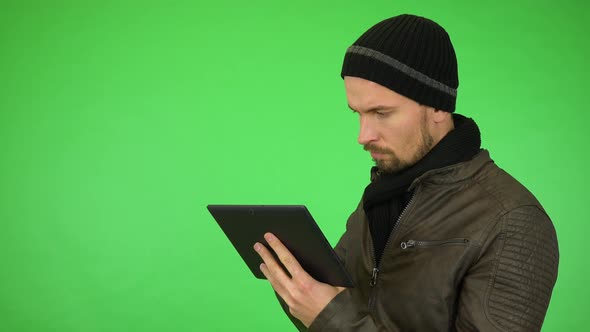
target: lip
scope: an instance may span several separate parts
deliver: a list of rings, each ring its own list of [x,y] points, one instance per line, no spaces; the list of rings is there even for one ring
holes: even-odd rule
[[[377,152],[371,152],[371,157],[374,159],[383,159],[385,156],[385,154],[375,153]]]

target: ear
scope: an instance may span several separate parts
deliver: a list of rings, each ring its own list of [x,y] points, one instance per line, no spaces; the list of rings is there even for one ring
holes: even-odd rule
[[[452,118],[452,117],[451,113],[445,111],[432,108],[431,109],[431,117],[434,122],[438,124],[448,121]]]

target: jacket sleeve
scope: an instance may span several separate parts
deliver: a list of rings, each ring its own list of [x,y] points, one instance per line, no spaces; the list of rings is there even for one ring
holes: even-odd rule
[[[326,332],[331,331],[348,332],[398,332],[401,330],[396,327],[384,327],[374,320],[367,310],[365,303],[356,303],[348,289],[337,295],[316,318],[309,327],[309,332]]]
[[[524,206],[506,213],[496,226],[497,231],[491,233],[491,238],[485,240],[480,256],[469,270],[463,281],[459,297],[457,317],[455,327],[457,331],[540,331],[557,276],[559,255],[555,230],[551,221],[544,211],[535,206]]]
[[[397,332],[401,330],[397,329],[386,329],[378,325],[366,311],[366,309],[354,302],[349,291],[345,290],[337,295],[320,313],[312,323],[308,329],[296,318],[289,313],[289,308],[277,293],[277,297],[283,309],[291,321],[299,331],[319,332],[336,331],[351,332],[355,331],[369,332],[386,331]]]

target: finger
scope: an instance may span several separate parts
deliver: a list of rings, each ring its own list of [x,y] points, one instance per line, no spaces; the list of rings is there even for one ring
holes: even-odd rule
[[[277,255],[279,259],[293,278],[305,278],[310,277],[303,269],[299,263],[293,255],[275,235],[271,233],[266,233],[264,236],[266,240]]]
[[[260,269],[264,275],[278,295],[282,298],[288,303],[290,303],[290,300],[288,299],[289,293],[288,291],[283,284],[276,280],[274,276],[269,270],[266,264],[265,263],[261,263],[260,265]]]
[[[254,248],[260,256],[264,263],[264,267],[261,264],[261,269],[263,273],[268,280],[273,284],[273,289],[275,285],[280,288],[286,289],[287,285],[291,281],[290,279],[271,253],[265,246],[259,243],[254,244]],[[266,271],[262,270],[265,268]]]

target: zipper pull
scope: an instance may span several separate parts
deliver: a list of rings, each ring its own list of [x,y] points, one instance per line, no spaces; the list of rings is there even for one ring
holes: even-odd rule
[[[400,245],[402,250],[404,250],[415,247],[415,241],[413,240],[409,240],[404,242],[403,243],[402,241]]]
[[[372,274],[370,282],[370,286],[373,287],[376,285],[379,271],[379,269],[375,267],[372,271]]]

